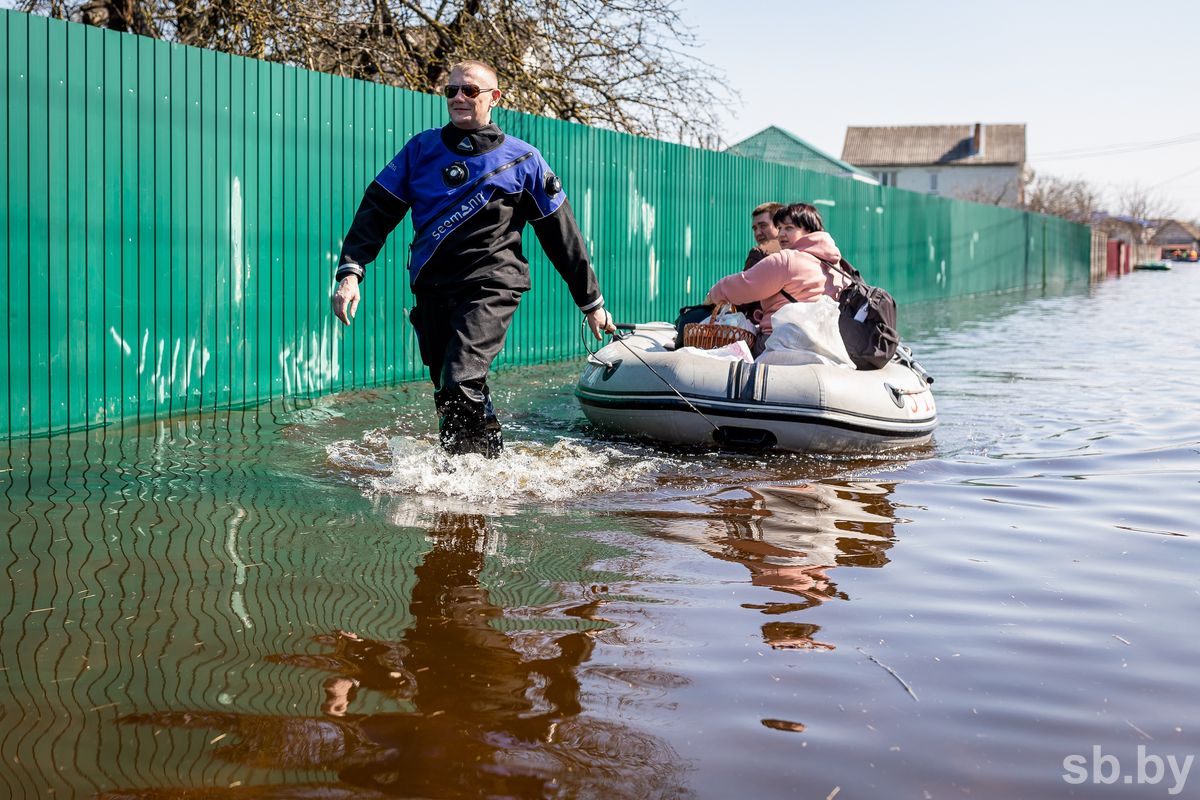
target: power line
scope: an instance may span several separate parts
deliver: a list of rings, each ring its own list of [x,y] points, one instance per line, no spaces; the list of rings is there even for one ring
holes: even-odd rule
[[[1151,186],[1151,188],[1156,188],[1191,175],[1200,172],[1200,166],[1195,167],[1195,168],[1168,178]]]
[[[1108,155],[1119,155],[1148,150],[1180,145],[1200,141],[1200,131],[1168,139],[1154,141],[1104,145],[1055,151],[1032,155],[1029,159],[1048,160],[1065,160],[1098,157]]]
[[[1200,130],[1171,138],[1146,142],[1137,142],[1119,143],[1073,148],[1048,152],[1039,154],[1041,156],[1055,156],[1081,154],[1097,151],[1161,145],[1179,142],[1192,139],[1200,136]]]

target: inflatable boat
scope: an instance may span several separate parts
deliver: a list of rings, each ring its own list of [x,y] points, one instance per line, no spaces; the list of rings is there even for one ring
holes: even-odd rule
[[[883,369],[864,371],[822,364],[783,365],[724,360],[685,349],[674,350],[675,328],[669,323],[640,324],[589,356],[575,393],[588,420],[600,429],[673,444],[831,453],[903,448],[928,443],[937,424],[936,406],[929,385],[933,382],[905,348]]]

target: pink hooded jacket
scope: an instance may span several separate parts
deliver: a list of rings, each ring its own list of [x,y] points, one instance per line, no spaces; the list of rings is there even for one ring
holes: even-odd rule
[[[772,315],[789,302],[779,291],[784,288],[797,302],[812,301],[824,294],[835,299],[848,281],[839,273],[822,267],[821,260],[837,264],[842,256],[832,237],[825,230],[804,235],[790,248],[764,258],[748,270],[722,278],[709,290],[706,302],[719,304],[730,303],[735,305],[759,301],[764,313],[760,329],[765,333],[770,333]]]

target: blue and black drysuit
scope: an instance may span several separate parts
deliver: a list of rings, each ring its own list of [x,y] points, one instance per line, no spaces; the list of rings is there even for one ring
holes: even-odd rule
[[[336,278],[352,274],[365,279],[365,266],[376,258],[387,237],[411,208],[414,230],[409,266],[411,288],[417,301],[409,316],[417,334],[421,356],[434,382],[442,445],[451,452],[481,452],[496,456],[503,444],[491,404],[486,374],[502,346],[522,293],[531,288],[529,269],[520,245],[525,224],[530,222],[547,256],[564,279],[577,306],[585,313],[604,304],[580,231],[559,182],[540,153],[530,144],[505,134],[493,124],[468,132],[452,126],[424,131],[411,139],[368,187],[343,245]]]

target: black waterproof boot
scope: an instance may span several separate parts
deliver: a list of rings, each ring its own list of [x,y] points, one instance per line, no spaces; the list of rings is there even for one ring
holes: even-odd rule
[[[440,398],[437,403],[440,416],[439,440],[443,449],[451,455],[478,453],[488,458],[498,458],[503,451],[502,431],[492,409],[490,398],[484,403],[474,403],[462,395]]]
[[[493,459],[498,457],[502,454],[504,447],[501,427],[495,416],[488,416],[485,421],[481,437],[481,449],[477,451],[482,453],[485,457]]]

